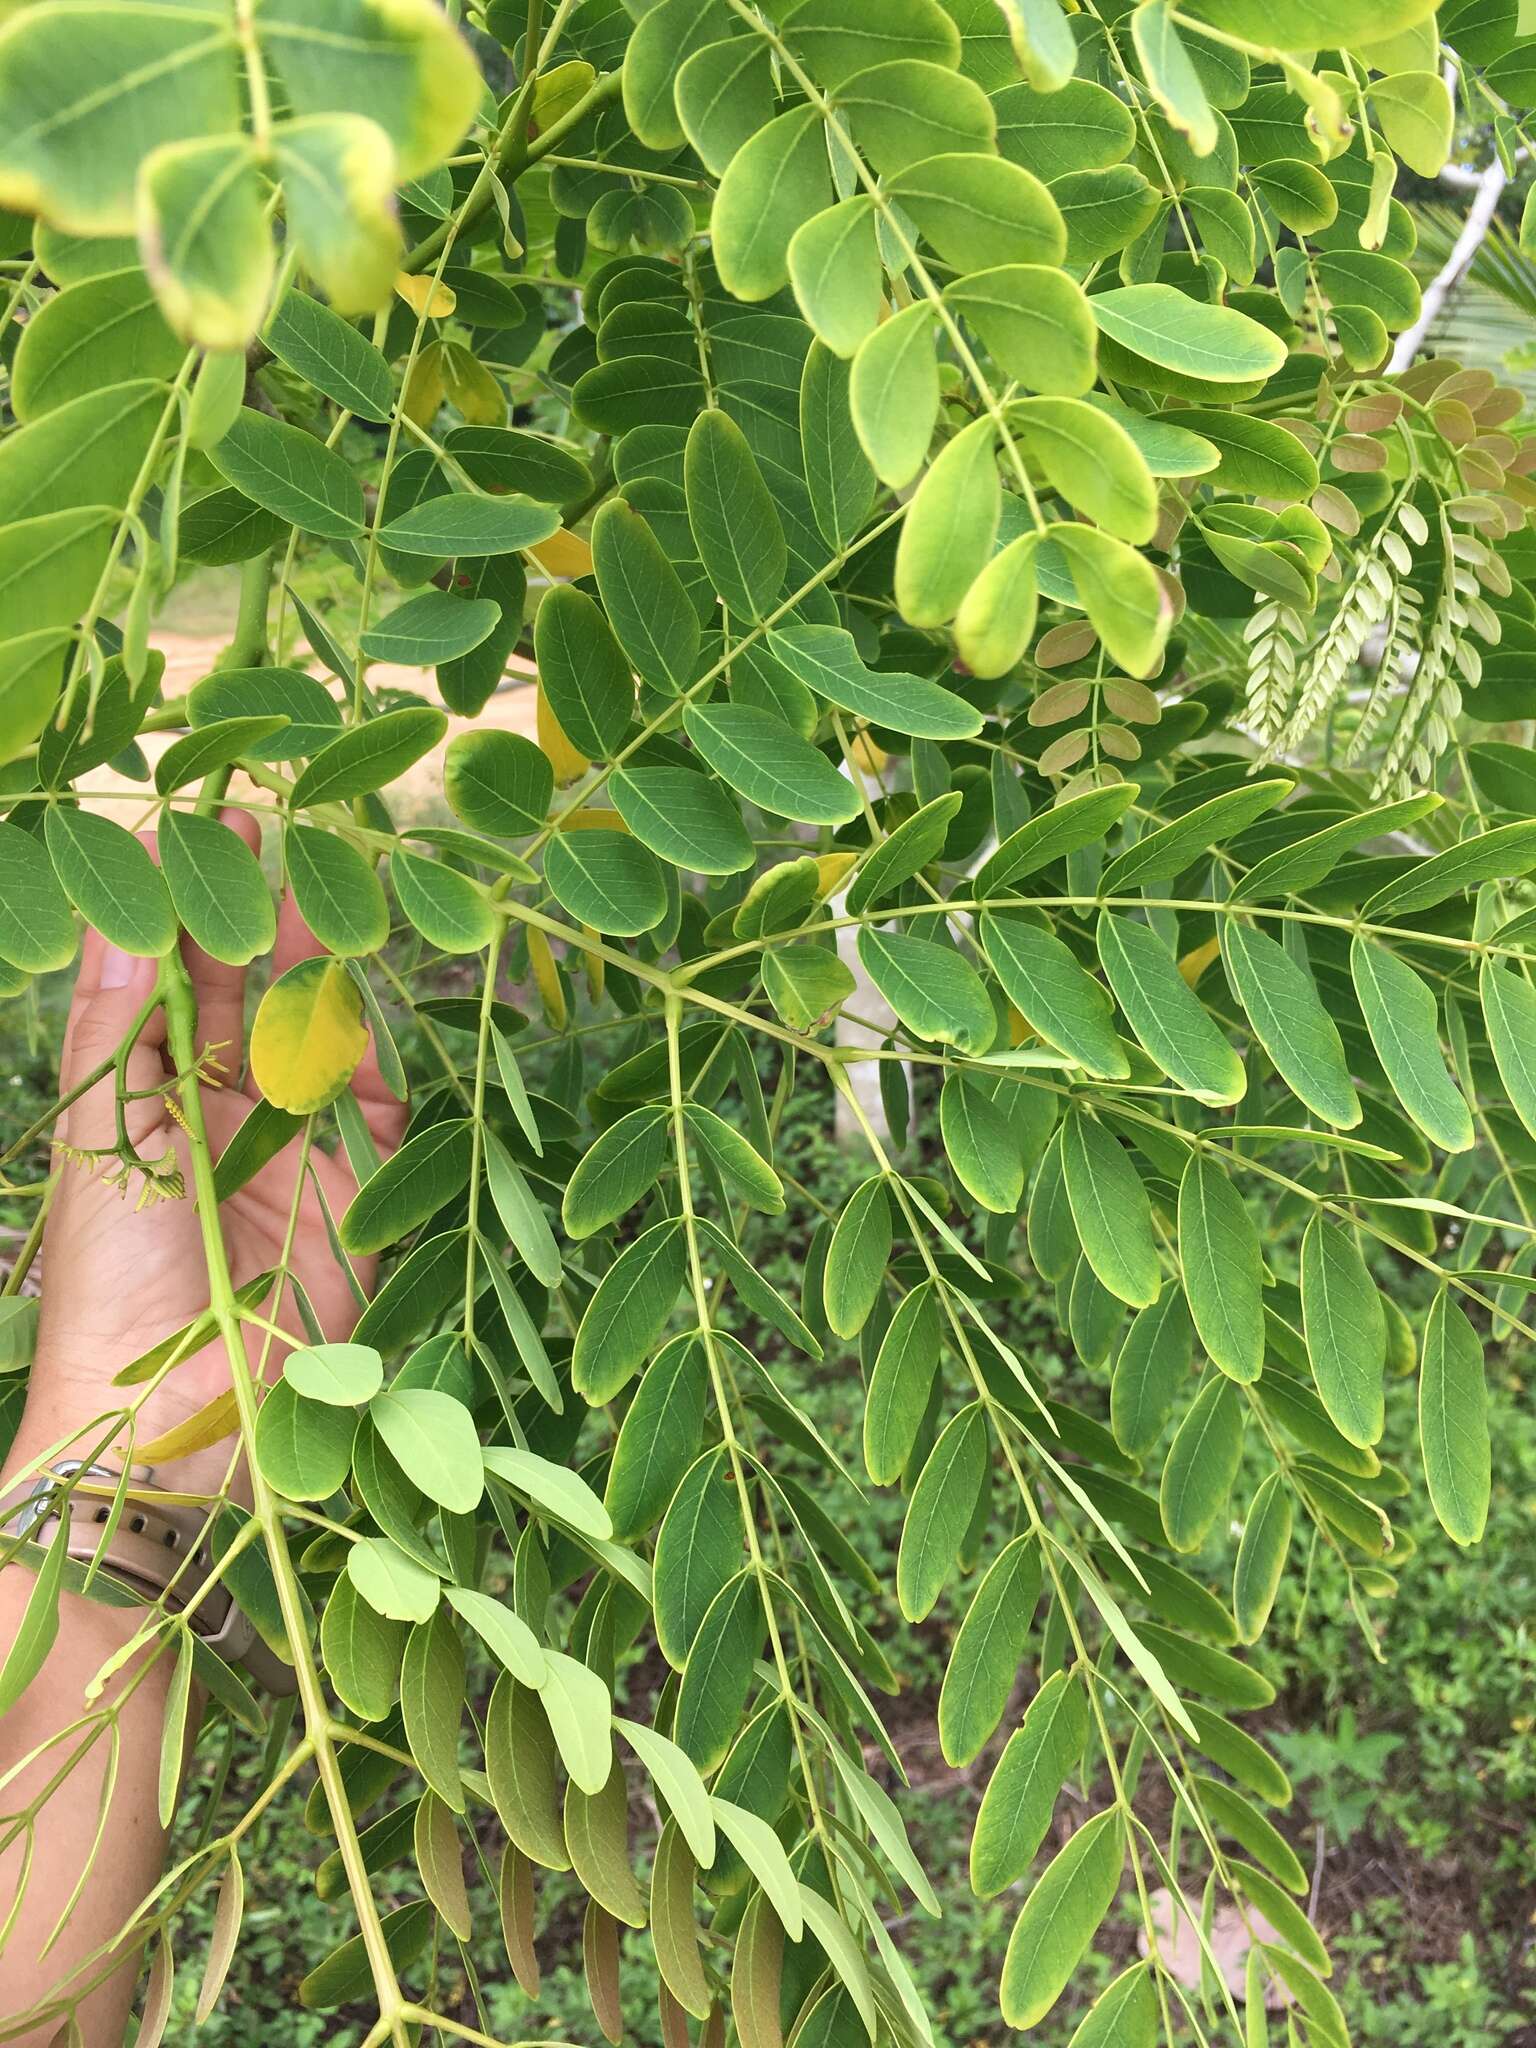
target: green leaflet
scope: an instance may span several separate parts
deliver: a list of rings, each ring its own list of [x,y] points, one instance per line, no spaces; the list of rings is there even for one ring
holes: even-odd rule
[[[724,412],[709,410],[700,414],[688,436],[684,473],[689,521],[701,562],[727,609],[741,618],[761,618],[778,595],[788,567],[788,551],[777,511],[747,439],[738,425]]]
[[[545,878],[559,903],[577,922],[604,933],[628,936],[646,931],[659,922],[666,910],[666,896],[661,871],[650,851],[627,833],[602,829],[559,833],[550,843],[545,854]]]
[[[1117,1977],[1099,1996],[1072,2037],[1070,2048],[1156,2048],[1161,2023],[1156,1990],[1147,1964],[1139,1964]]]
[[[1273,332],[1233,308],[1202,303],[1164,284],[1148,283],[1116,287],[1091,299],[1093,317],[1100,330],[1135,355],[1166,368],[1219,383],[1239,383],[1272,375],[1285,360],[1285,346]]]
[[[254,1451],[263,1475],[277,1491],[294,1500],[321,1500],[332,1494],[343,1481],[350,1463],[357,1418],[352,1411],[305,1400],[285,1379],[272,1386],[262,1400],[257,1419]]]
[[[1442,1526],[1456,1542],[1465,1545],[1480,1541],[1486,1524],[1491,1480],[1491,1459],[1482,1348],[1465,1313],[1443,1286],[1432,1304],[1425,1324],[1420,1367],[1419,1410],[1420,1443],[1430,1497]]]
[[[858,796],[825,756],[768,713],[746,704],[690,705],[683,716],[687,735],[709,766],[745,799],[774,814],[808,823],[845,824],[858,813]]]
[[[826,206],[831,194],[825,140],[818,112],[809,106],[783,113],[757,132],[734,156],[719,183],[711,215],[712,240],[722,282],[735,298],[751,301],[767,299],[787,281],[787,251],[795,230]]]
[[[1119,1884],[1124,1857],[1121,1815],[1110,1809],[1079,1827],[1034,1887],[1012,1931],[1003,1966],[1001,2006],[1005,2022],[1016,2027],[1030,2027],[1051,2010],[1108,1911]]]
[[[1031,173],[1004,158],[959,151],[927,157],[886,181],[886,190],[916,222],[921,233],[958,272],[968,273],[1002,261],[1045,265],[1059,261],[1065,251],[1065,233],[1058,208],[1047,187]]]
[[[655,1624],[662,1653],[681,1672],[702,1621],[718,1595],[741,1570],[741,1512],[723,1452],[717,1447],[694,1462],[678,1488],[655,1539]]]
[[[669,1219],[653,1226],[630,1244],[604,1276],[588,1307],[576,1336],[571,1363],[572,1385],[592,1405],[605,1405],[636,1371],[658,1336],[674,1304],[684,1275],[684,1249],[680,1222]]]
[[[339,1578],[325,1606],[321,1629],[321,1647],[327,1673],[344,1703],[364,1720],[381,1721],[390,1711],[397,1695],[406,1631],[403,1622],[386,1619],[360,1595],[352,1576]]]
[[[1218,133],[1214,115],[1196,67],[1174,23],[1169,0],[1153,0],[1133,16],[1132,31],[1136,53],[1144,77],[1171,125],[1186,135],[1196,156],[1207,156],[1215,147]]]
[[[764,987],[779,1017],[792,1028],[806,1033],[820,1028],[823,1022],[855,990],[853,974],[837,954],[816,943],[776,948],[763,956],[762,970]]]
[[[708,1377],[703,1345],[690,1336],[671,1341],[647,1370],[628,1409],[616,1443],[604,1497],[616,1541],[629,1541],[653,1524],[665,1510],[698,1447],[703,1427]]]
[[[1241,1455],[1243,1409],[1233,1381],[1221,1375],[1209,1375],[1177,1430],[1164,1467],[1160,1490],[1160,1510],[1169,1542],[1180,1552],[1198,1551],[1224,1507]]]
[[[897,1563],[897,1594],[903,1615],[910,1621],[923,1620],[932,1609],[952,1571],[987,1473],[989,1448],[987,1419],[979,1403],[974,1403],[952,1419],[938,1439],[914,1487],[903,1528]]]
[[[815,525],[824,543],[836,549],[845,546],[862,526],[872,507],[876,485],[875,473],[861,443],[851,407],[851,367],[816,340],[807,353],[799,390],[799,427],[805,482]]]
[[[968,737],[980,729],[980,715],[953,693],[919,676],[869,671],[861,661],[851,635],[837,628],[796,624],[769,632],[767,647],[792,676],[833,705],[896,732],[940,740]],[[936,463],[928,478],[940,473]],[[911,531],[910,516],[903,533]]]
[[[888,1485],[901,1475],[918,1437],[939,1360],[940,1322],[935,1283],[927,1280],[903,1297],[884,1335],[870,1380],[863,1423],[863,1443],[866,1468],[875,1482]]]
[[[1386,1319],[1380,1298],[1351,1232],[1317,1211],[1302,1238],[1301,1293],[1307,1350],[1319,1394],[1331,1419],[1349,1441],[1366,1448],[1379,1440],[1384,1422],[1383,1386],[1386,1352]]]
[[[610,758],[630,726],[634,708],[634,684],[628,663],[600,609],[586,593],[563,583],[548,591],[535,615],[534,648],[541,686],[562,730],[579,752],[594,760]]]
[[[466,1118],[438,1124],[412,1137],[360,1190],[341,1221],[341,1241],[354,1254],[367,1254],[395,1242],[447,1204],[465,1182],[472,1149],[472,1125]]]
[[[378,533],[378,544],[398,552],[431,558],[492,556],[511,553],[549,538],[560,525],[558,511],[523,497],[479,498],[461,492],[425,499],[384,526]]]
[[[272,897],[255,855],[237,833],[217,819],[186,812],[167,811],[161,820],[157,841],[161,869],[180,923],[203,950],[217,959],[240,966],[270,949],[276,932],[276,915]]]
[[[952,791],[923,806],[879,840],[862,859],[847,892],[848,912],[856,915],[886,895],[941,854],[952,821],[963,799]]]
[[[1361,1112],[1336,1027],[1323,1006],[1311,976],[1276,941],[1233,917],[1221,921],[1221,950],[1238,997],[1257,1036],[1287,1084],[1306,1106],[1338,1129],[1350,1129],[1360,1122]]]
[[[1124,1451],[1138,1458],[1151,1450],[1160,1436],[1163,1422],[1191,1366],[1193,1348],[1191,1320],[1183,1292],[1175,1285],[1164,1286],[1156,1302],[1141,1311],[1131,1324],[1116,1360],[1111,1387],[1110,1415],[1115,1439]]]
[[[1263,1633],[1279,1587],[1291,1535],[1292,1509],[1284,1475],[1276,1470],[1263,1481],[1247,1513],[1235,1566],[1233,1608],[1241,1641],[1255,1643]]]
[[[1484,960],[1480,973],[1481,1004],[1498,1072],[1514,1109],[1528,1130],[1536,1134],[1536,994],[1523,974],[1497,963],[1491,957]]]
[[[847,1338],[856,1336],[871,1312],[883,1282],[892,1244],[890,1201],[885,1177],[879,1174],[864,1182],[848,1201],[833,1231],[822,1282],[823,1304],[828,1323],[837,1335]]]
[[[165,881],[140,840],[115,822],[84,811],[56,804],[46,813],[45,838],[48,855],[59,884],[81,916],[117,948],[143,957],[167,953],[176,940],[176,922]]]
[[[957,1046],[962,1053],[981,1053],[991,1045],[996,1029],[995,1014],[984,984],[969,963],[956,951],[933,940],[864,927],[859,930],[857,949],[861,962],[902,1023],[919,1039]]]
[[[938,1714],[941,1745],[947,1762],[958,1768],[972,1761],[989,1739],[1003,1716],[1024,1650],[1041,1583],[1041,1564],[1037,1539],[1029,1532],[1014,1539],[993,1563],[977,1589],[953,1643],[941,1691]]]
[[[390,1386],[372,1398],[367,1411],[387,1448],[420,1491],[439,1505],[456,1513],[467,1513],[479,1504],[484,1485],[482,1453],[472,1416],[465,1405],[446,1392],[432,1388]]]
[[[464,1696],[464,1652],[450,1616],[440,1607],[429,1621],[415,1625],[406,1641],[401,1676],[401,1703],[408,1745],[431,1789],[453,1812],[462,1813],[466,1803],[456,1750]]]
[[[414,666],[434,666],[450,663],[477,649],[495,631],[502,612],[498,602],[490,598],[462,598],[437,590],[427,590],[399,605],[359,637],[359,650],[370,659]]]
[[[75,955],[76,937],[69,901],[55,874],[48,855],[33,836],[10,824],[0,824],[0,957],[25,972],[41,972],[65,966]]]
[[[1219,841],[1237,833],[1283,797],[1295,786],[1288,777],[1251,783],[1208,800],[1176,820],[1145,835],[1108,864],[1102,879],[1106,893],[1118,894],[1152,876],[1170,881],[1200,854]]]
[[[1144,1308],[1156,1300],[1160,1286],[1160,1271],[1149,1200],[1129,1154],[1102,1124],[1073,1110],[1062,1124],[1062,1162],[1074,1224],[1088,1260],[1106,1289],[1134,1308]]]
[[[1242,1063],[1179,971],[1174,959],[1152,927],[1105,911],[1097,925],[1097,948],[1107,981],[1140,1042],[1171,1077],[1203,1101],[1218,1106],[1240,1101],[1247,1084]]]
[[[976,1822],[970,1853],[971,1886],[979,1897],[991,1897],[1026,1874],[1045,1835],[1061,1788],[1083,1754],[1089,1730],[1089,1711],[1080,1680],[1067,1672],[1057,1672],[1041,1688],[1007,1745],[987,1787]]]
[[[879,323],[883,304],[883,275],[879,252],[874,201],[866,194],[855,194],[807,220],[796,232],[788,248],[788,268],[797,303],[821,343],[839,357],[850,357]]]
[[[1063,942],[1023,918],[988,912],[981,921],[982,944],[1007,996],[1033,1030],[1093,1076],[1112,1079],[1126,1077],[1130,1068],[1111,1022],[1111,1003],[1102,988],[1089,976]]]
[[[762,1643],[764,1623],[761,1593],[754,1574],[744,1570],[716,1595],[700,1624],[689,1652],[679,1691],[674,1733],[678,1745],[703,1773],[712,1773],[725,1755],[739,1727],[752,1680],[754,1662]]]
[[[1016,1215],[1024,1187],[1025,1160],[1017,1129],[1009,1116],[1009,1097],[1017,1091],[1005,1076],[989,1084],[964,1072],[948,1075],[940,1095],[940,1126],[945,1152],[959,1180],[975,1199],[995,1214]],[[1008,1093],[999,1097],[999,1086]]]
[[[292,801],[296,807],[354,799],[386,785],[438,743],[447,729],[442,713],[422,707],[389,712],[345,731],[319,748],[295,780]]]
[[[1134,677],[1150,676],[1158,668],[1172,618],[1168,595],[1149,563],[1124,543],[1092,526],[1058,523],[1047,529],[1047,534],[1067,556],[1076,595],[1108,653]]]
[[[670,1113],[663,1106],[647,1106],[628,1114],[603,1132],[583,1157],[567,1184],[562,1209],[563,1226],[570,1237],[588,1237],[631,1207],[653,1185],[670,1153]]]
[[[244,409],[210,455],[222,475],[249,499],[287,523],[323,537],[343,540],[360,532],[365,521],[361,483],[341,456],[301,429],[250,409]]]
[[[307,825],[291,824],[284,843],[288,880],[304,922],[326,949],[341,956],[364,955],[381,949],[389,934],[389,913],[384,891],[368,861],[348,841]]]
[[[401,909],[418,932],[445,953],[473,953],[488,946],[495,934],[496,918],[480,886],[442,863],[397,850],[391,855],[390,876]]]
[[[1343,819],[1290,845],[1283,846],[1257,863],[1238,883],[1234,893],[1242,899],[1254,901],[1289,892],[1303,892],[1325,878],[1350,848],[1371,837],[1401,830],[1437,808],[1441,800],[1430,792]]]
[[[1449,1151],[1465,1151],[1475,1142],[1472,1119],[1464,1099],[1446,1069],[1438,1049],[1438,1008],[1433,992],[1413,968],[1386,947],[1357,935],[1352,944],[1350,958],[1352,979],[1372,1041],[1393,1088],[1407,1112],[1431,1140]]]
[[[492,730],[458,733],[448,746],[444,766],[444,792],[455,815],[474,829],[506,837],[530,835],[543,824],[553,790],[553,773],[548,759],[537,746],[522,735]]]
[[[921,481],[903,520],[895,567],[895,591],[900,612],[916,627],[937,627],[955,616],[969,588],[991,557],[1001,514],[1002,496],[995,455],[995,425],[989,418],[973,422],[947,444]]]
[[[1366,902],[1363,912],[1374,921],[1400,921],[1403,917],[1435,905],[1455,893],[1486,880],[1507,879],[1527,873],[1536,863],[1536,820],[1523,820],[1477,834],[1423,861],[1381,889]]]
[[[882,324],[861,346],[853,360],[848,393],[852,419],[860,444],[876,476],[889,487],[901,489],[911,482],[922,466],[937,419],[940,395],[933,312],[926,304],[915,303]]]
[[[387,360],[352,325],[315,298],[293,289],[284,295],[267,324],[264,337],[275,356],[341,406],[362,417],[382,423],[389,420],[393,394]]]
[[[1263,1264],[1257,1229],[1243,1200],[1226,1171],[1204,1152],[1193,1152],[1181,1178],[1178,1208],[1178,1241],[1185,1293],[1199,1339],[1213,1362],[1232,1379],[1245,1383],[1258,1379],[1264,1360]]]
[[[1017,401],[1009,413],[1026,449],[1061,496],[1122,540],[1143,544],[1151,538],[1157,523],[1156,491],[1149,470],[1133,439],[1115,419],[1092,405],[1072,398],[1036,398]]]
[[[1004,839],[977,874],[976,895],[986,897],[1104,836],[1136,798],[1136,785],[1121,783],[1068,797],[1033,817]]]

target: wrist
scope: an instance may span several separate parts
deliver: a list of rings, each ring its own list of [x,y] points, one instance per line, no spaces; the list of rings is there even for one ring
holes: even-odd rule
[[[0,1468],[0,1485],[8,1486],[60,1460],[105,1464],[119,1471],[132,1464],[152,1466],[155,1490],[215,1500],[221,1495],[244,1498],[242,1449],[235,1433],[179,1457],[145,1457],[144,1453],[187,1415],[179,1403],[173,1413],[141,1411],[130,1421],[125,1408],[109,1406],[100,1387],[90,1394],[35,1368],[16,1434]]]

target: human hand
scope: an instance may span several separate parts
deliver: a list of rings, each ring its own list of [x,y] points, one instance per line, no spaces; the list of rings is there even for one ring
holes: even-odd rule
[[[25,1411],[8,1464],[14,1468],[125,1405],[133,1391],[113,1386],[114,1375],[208,1307],[209,1293],[186,1134],[176,1120],[163,1009],[149,1016],[124,1064],[125,1125],[133,1146],[146,1161],[174,1156],[185,1191],[138,1204],[139,1187],[107,1185],[105,1167],[65,1161],[42,1242],[42,1316]],[[314,1182],[307,1183],[294,1211],[301,1145],[296,1139],[220,1206],[220,1224],[235,1286],[277,1266],[293,1222],[289,1269],[302,1285],[328,1341],[347,1338],[358,1316],[357,1303],[332,1251]],[[261,1098],[244,1071],[245,969],[214,960],[184,939],[182,951],[198,1006],[198,1044],[220,1063],[201,1083],[202,1110],[216,1159]],[[89,931],[66,1030],[60,1073],[62,1095],[117,1051],[154,994],[159,962],[120,953]],[[218,1339],[176,1366],[137,1408],[136,1441],[144,1444],[203,1409],[229,1386],[229,1365]],[[68,1108],[56,1136],[79,1153],[112,1146],[117,1136],[114,1078],[109,1073]],[[371,1051],[353,1081],[364,1117],[382,1155],[398,1146],[407,1112],[388,1094]],[[192,1492],[218,1491],[231,1463],[227,1440],[158,1469],[161,1483]],[[357,1186],[346,1162],[314,1146],[309,1161],[335,1219],[343,1213]],[[273,974],[321,950],[288,900],[280,911]],[[269,1377],[290,1348],[252,1328],[246,1340],[254,1368],[266,1348]],[[229,810],[223,818],[256,849],[260,829],[247,814]],[[352,1262],[364,1291],[372,1291],[375,1260]],[[281,1301],[262,1307],[269,1320],[284,1322]],[[76,1455],[83,1455],[101,1439],[87,1432]]]

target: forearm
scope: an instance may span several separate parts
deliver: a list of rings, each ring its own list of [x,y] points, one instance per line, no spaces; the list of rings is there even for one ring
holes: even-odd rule
[[[113,1944],[161,1877],[167,1841],[158,1819],[159,1768],[173,1654],[147,1647],[116,1672],[94,1701],[85,1696],[100,1669],[134,1636],[144,1610],[112,1607],[67,1589],[60,1597],[58,1636],[37,1676],[0,1722],[0,1927],[13,1914],[0,1956],[0,2039],[46,2048],[61,2025],[59,2004],[89,1988],[77,2009],[85,2041],[107,2048],[123,2039],[142,1950],[131,1937],[116,1950],[123,1960],[112,1969]],[[0,1570],[0,1646],[14,1641],[36,1581],[34,1572],[19,1560]],[[1,1483],[5,1492],[60,1433],[41,1439],[25,1422]],[[53,2015],[14,2035],[6,2028],[39,2007]],[[90,1869],[59,1937],[48,1946],[90,1860]]]

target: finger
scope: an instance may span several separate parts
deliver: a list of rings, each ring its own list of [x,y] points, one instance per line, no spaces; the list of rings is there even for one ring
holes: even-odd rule
[[[291,891],[284,899],[279,908],[273,958],[274,979],[299,962],[322,954],[326,950],[306,925]]]
[[[154,990],[159,961],[128,954],[113,946],[95,931],[88,929],[66,1029],[61,1061],[61,1086],[64,1093],[80,1085],[87,1075],[116,1053]],[[89,1150],[112,1143],[116,1136],[114,1075],[108,1073],[71,1106],[64,1119],[68,1142]],[[126,1078],[129,1089],[152,1088],[165,1076],[158,1050],[164,1039],[164,1013],[157,1009],[146,1023],[127,1062]],[[127,1118],[130,1134],[137,1140],[161,1121],[162,1113],[156,1101],[130,1103]]]
[[[353,1078],[352,1088],[363,1114],[364,1120],[382,1157],[386,1159],[400,1146],[408,1118],[408,1104],[396,1099],[385,1084],[375,1048],[374,1038],[371,1031],[369,1047]]]
[[[182,952],[197,1003],[198,1022],[197,1041],[199,1053],[214,1048],[225,1079],[237,1080],[243,1065],[246,967],[222,962],[203,951],[189,938],[183,937]],[[236,832],[253,853],[260,855],[261,825],[246,812],[228,807],[220,813],[220,822]]]

